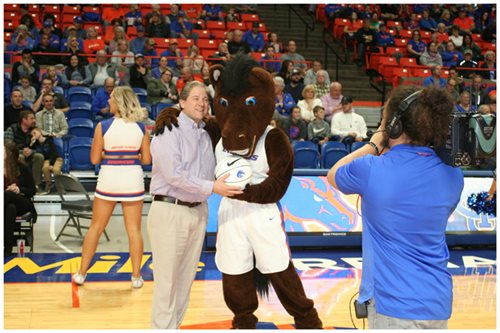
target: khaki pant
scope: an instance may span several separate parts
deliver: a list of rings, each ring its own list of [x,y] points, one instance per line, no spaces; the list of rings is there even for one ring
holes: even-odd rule
[[[164,202],[153,201],[147,219],[148,234],[150,239],[153,257],[153,272],[154,282],[151,327],[153,329],[177,329],[181,324],[188,306],[191,287],[197,270],[206,229],[208,217],[208,206],[206,202],[196,207],[191,208]]]
[[[63,163],[63,159],[61,157],[57,158],[52,167],[52,171],[51,168],[50,161],[46,159],[43,163],[42,170],[44,180],[46,184],[50,184],[52,182],[52,178],[51,174],[53,173],[55,175],[60,175]]]
[[[42,153],[33,152],[27,159],[24,155],[20,154],[20,160],[23,161],[31,168],[34,181],[36,186],[39,186],[41,182],[42,169],[42,165],[44,161],[44,157]]]

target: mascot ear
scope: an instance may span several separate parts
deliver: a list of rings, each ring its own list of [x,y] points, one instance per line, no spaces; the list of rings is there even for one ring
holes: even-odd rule
[[[209,76],[211,83],[214,88],[220,83],[220,78],[224,68],[222,65],[218,64],[211,66],[209,70]]]
[[[266,70],[260,67],[255,67],[253,68],[252,69],[252,73],[258,80],[267,85],[270,83],[273,83],[272,77],[270,73]]]

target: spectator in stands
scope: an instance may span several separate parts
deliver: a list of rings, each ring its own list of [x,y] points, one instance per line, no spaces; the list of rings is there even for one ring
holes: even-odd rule
[[[194,25],[190,21],[185,19],[184,13],[179,13],[178,18],[176,21],[171,22],[170,30],[172,37],[183,38],[192,38],[196,45],[199,37],[198,34],[193,32]]]
[[[164,17],[160,15],[160,14],[156,12],[152,12],[151,17],[147,22],[146,27],[146,32],[149,37],[167,38],[171,36],[170,28],[170,24],[165,22]]]
[[[381,4],[380,7],[380,15],[382,20],[394,20],[398,18],[398,12],[399,6],[396,4],[392,4],[388,3],[386,4]]]
[[[34,21],[34,19],[30,12],[25,13],[27,14],[20,15],[19,25],[24,25],[27,27],[31,37],[34,38],[39,35],[39,30],[36,25]],[[24,5],[19,5],[22,6]]]
[[[440,52],[444,50],[445,48],[446,43],[449,41],[449,36],[445,29],[445,24],[443,23],[438,23],[438,29],[436,33],[435,33],[437,36],[437,45],[438,49]]]
[[[153,38],[148,38],[145,43],[144,46],[144,53],[142,53],[145,57],[145,66],[150,69],[155,68],[158,66],[158,54],[156,49],[155,48],[156,43]]]
[[[24,110],[33,111],[28,107],[23,104],[23,96],[21,92],[17,87],[10,93],[10,104],[4,106],[4,132],[11,124],[17,124],[20,119],[20,113]]]
[[[496,63],[495,58],[496,60],[495,52],[494,52],[490,50],[484,53],[484,61],[480,68],[490,69],[488,70],[489,71],[485,70],[480,71],[480,73],[485,80],[496,80]]]
[[[241,21],[238,13],[237,12],[235,7],[233,6],[231,6],[227,11],[226,18],[226,22],[239,22]]]
[[[308,124],[308,128],[307,130],[308,132],[307,139],[321,146],[329,140],[331,131],[330,125],[324,120],[325,114],[325,109],[320,105],[316,105],[313,110],[313,117],[312,121]]]
[[[276,98],[276,104],[275,109],[280,115],[288,117],[290,116],[292,107],[296,106],[296,103],[291,95],[285,92],[284,93],[285,84],[283,78],[279,76],[276,76],[273,78],[274,82],[274,87]]]
[[[4,240],[4,259],[8,256],[12,255],[12,249],[16,244],[16,238],[14,234],[19,227],[16,221],[16,217],[30,212],[35,222],[37,218],[37,213],[34,205],[32,199],[36,192],[36,188],[29,168],[19,160],[19,152],[15,144],[11,142],[9,143],[4,143],[4,218],[3,222]]]
[[[456,88],[458,92],[461,92],[463,90],[464,84],[463,78],[458,75],[458,71],[456,67],[457,66],[451,66],[448,70],[449,75],[448,77],[456,80],[457,84]]]
[[[460,34],[460,30],[458,26],[454,25],[453,25],[451,29],[451,33],[449,36],[449,40],[453,42],[453,43],[457,49],[461,47],[463,43],[463,35]]]
[[[470,33],[475,27],[475,23],[473,19],[471,17],[467,16],[466,10],[464,7],[460,7],[459,10],[458,17],[456,17],[453,21],[453,25],[454,25],[458,26],[462,33]],[[455,46],[460,47],[460,44]]]
[[[112,53],[111,63],[114,63],[119,69],[120,67],[125,68],[130,67],[134,65],[134,54],[129,50],[128,41],[123,39],[118,42],[118,46],[117,50]]]
[[[459,99],[456,105],[455,106],[455,112],[461,112],[459,113],[470,112],[474,112],[471,108],[470,99],[470,94],[468,91],[464,90],[460,95]]]
[[[286,61],[282,61],[280,70],[277,75],[283,78],[285,85],[289,83],[291,79],[291,74],[294,68],[294,64],[292,60],[284,60]]]
[[[54,82],[49,78],[43,78],[41,84],[41,89],[40,93],[33,104],[33,109],[35,112],[39,111],[42,101],[43,96],[48,94],[54,97],[54,106],[59,110],[65,113],[69,110],[69,105],[66,99],[63,94],[57,93],[53,91]]]
[[[357,58],[355,61],[358,67],[361,67],[365,61],[365,54],[366,50],[370,50],[371,48],[376,47],[376,42],[375,40],[376,36],[376,31],[370,28],[370,20],[366,18],[363,22],[363,26],[355,33],[354,37],[357,43]]]
[[[478,17],[475,21],[475,29],[471,30],[471,32],[476,33],[481,33],[491,24],[490,13],[489,11],[483,11],[479,18]]]
[[[412,32],[420,29],[420,26],[417,17],[417,13],[413,12],[411,12],[409,18],[407,22],[405,22],[405,26],[407,30],[411,30]]]
[[[308,131],[308,126],[306,122],[301,118],[301,114],[299,106],[293,106],[291,109],[291,114],[289,118],[285,119],[282,124],[282,128],[289,139],[291,143],[298,141],[304,141],[307,139]]]
[[[47,22],[51,24],[51,30],[52,34],[54,34],[60,39],[58,40],[62,39],[63,35],[63,33],[61,29],[55,26],[55,22],[57,21],[53,13],[48,12],[43,15],[43,18],[41,22],[47,23],[45,22]]]
[[[241,30],[237,29],[233,31],[232,38],[227,44],[228,44],[228,50],[230,54],[234,56],[235,55],[239,53],[242,53],[247,54],[251,52],[250,46],[245,42],[242,40],[243,34]]]
[[[123,22],[123,18],[126,16],[127,12],[126,8],[123,8],[121,4],[113,3],[111,7],[105,7],[102,12],[103,26],[105,31],[107,26],[111,25],[113,20],[116,19],[121,19]]]
[[[483,80],[481,75],[474,74],[472,77],[472,83],[469,87],[470,95],[471,111],[476,112],[478,106],[485,103],[488,99],[488,93],[485,86],[483,84],[482,80]]]
[[[490,106],[486,104],[483,104],[479,106],[477,112],[478,113],[485,115],[495,114],[494,113],[490,108]]]
[[[40,40],[40,36],[43,34],[46,34],[50,36],[49,41],[50,46],[56,49],[60,49],[60,39],[58,35],[54,33],[53,32],[53,25],[52,21],[48,20],[47,20],[43,23],[43,27],[41,30],[39,35],[35,41],[35,46],[39,44]]]
[[[465,49],[464,54],[464,59],[459,63],[458,68],[462,68],[464,69],[459,69],[459,75],[465,78],[471,78],[476,72],[472,69],[470,68],[475,68],[479,67],[477,62],[473,60],[473,51],[470,49]]]
[[[375,12],[369,15],[372,15],[367,17],[370,19],[370,28],[374,29],[377,33],[378,32],[381,24],[383,24],[379,19],[377,12]],[[366,15],[366,10],[370,7],[366,7],[365,12]]]
[[[131,4],[129,8],[130,8],[130,11],[125,14],[125,19],[126,25],[127,27],[131,27],[135,26],[142,25],[142,14],[137,4]]]
[[[28,110],[22,110],[19,115],[19,122],[9,126],[4,133],[4,143],[13,142],[15,143],[19,151],[19,159],[31,168],[33,178],[38,192],[43,192],[40,186],[41,182],[41,172],[44,159],[43,155],[34,151],[30,148],[31,138],[30,130],[35,126],[36,121],[34,113]]]
[[[162,74],[164,70],[168,69],[171,71],[170,67],[169,69],[168,66],[168,60],[166,57],[162,57],[159,59],[158,66],[153,68],[151,74],[152,78],[156,79],[160,79]]]
[[[187,67],[191,68],[193,75],[201,77],[202,70],[205,66],[208,67],[207,63],[204,59],[199,53],[199,49],[196,45],[192,45],[188,48],[187,53],[187,55],[183,62],[183,67]]]
[[[437,30],[437,22],[431,17],[430,16],[429,9],[424,9],[422,13],[422,16],[419,22],[420,29],[427,31],[436,32]]]
[[[263,33],[259,32],[259,23],[258,21],[254,21],[253,23],[252,21],[252,28],[244,33],[242,39],[242,41],[247,43],[250,46],[251,52],[263,52],[264,50],[264,37]]]
[[[171,23],[177,21],[179,17],[179,14],[183,13],[180,7],[180,5],[176,4],[171,4],[170,14],[167,15],[167,22]],[[159,10],[158,11],[159,13]]]
[[[146,130],[149,134],[150,136],[154,135],[155,121],[150,118],[149,117],[149,113],[147,109],[148,108],[143,107],[142,109],[143,113],[143,118],[141,122],[144,124]]]
[[[93,54],[97,53],[97,51],[106,49],[105,48],[105,44],[103,40],[104,39],[98,38],[98,34],[95,28],[90,26],[87,30],[87,37],[83,42],[83,49],[84,53],[89,54]]]
[[[259,65],[261,66],[269,72],[272,73],[278,73],[281,67],[281,65],[280,61],[275,59],[274,53],[274,49],[272,46],[268,46],[266,49],[265,55],[261,57],[259,61]]]
[[[442,22],[445,26],[445,30],[447,31],[451,31],[451,28],[453,24],[453,21],[451,17],[451,13],[448,9],[444,9],[442,13],[440,20],[439,18],[438,24]]]
[[[36,123],[38,127],[42,130],[42,134],[46,136],[62,137],[68,133],[68,124],[64,113],[54,107],[54,97],[49,94],[44,95],[42,100],[43,104],[43,109],[36,113]]]
[[[312,67],[306,71],[304,78],[304,84],[306,85],[311,84],[315,84],[316,82],[317,73],[321,70],[322,70],[322,64],[320,60],[313,60]],[[330,83],[330,79],[328,73],[329,72],[324,71],[326,72],[325,79],[326,84],[329,85]]]
[[[185,85],[193,81],[197,81],[202,82],[202,78],[193,75],[192,69],[189,67],[183,67],[181,71],[181,75],[179,79],[177,80],[176,84],[176,88],[179,96],[181,92]]]
[[[211,105],[213,105],[213,99],[215,95],[215,90],[211,83],[210,76],[209,68],[210,67],[206,66],[202,68],[201,78],[203,83],[205,84],[209,98],[210,105],[209,106],[209,114],[213,115]]]
[[[152,79],[148,82],[147,87],[147,102],[152,105],[154,104],[161,103],[177,104],[179,98],[177,90],[175,85],[172,81],[173,75],[172,71],[167,67],[161,74],[160,79]]]
[[[268,40],[266,46],[266,47],[271,46],[274,48],[274,52],[277,53],[282,53],[284,52],[284,48],[282,43],[279,40],[278,42],[278,37],[277,33],[273,32],[269,32],[271,33],[268,33]]]
[[[138,88],[147,89],[147,85],[151,78],[151,72],[145,65],[145,60],[143,54],[135,54],[135,60],[134,65],[129,68],[125,76],[125,82],[133,88]]]
[[[291,71],[290,81],[285,87],[285,92],[289,93],[294,99],[295,103],[297,103],[302,97],[302,90],[303,92],[304,84],[300,81],[302,81],[302,77],[301,72],[299,69],[295,68]]]
[[[7,46],[7,51],[21,51],[25,49],[34,49],[35,42],[32,38],[28,29],[26,25],[22,24],[17,27],[15,32],[8,47]]]
[[[83,40],[78,38],[76,32],[76,27],[73,25],[66,27],[67,35],[68,36],[60,40],[60,48],[61,52],[67,51],[70,47],[70,44],[69,44],[71,37],[75,37],[78,42],[78,46],[77,44],[78,49],[83,50]]]
[[[61,62],[60,56],[53,54],[56,53],[60,53],[60,50],[50,46],[50,36],[46,34],[42,34],[40,37],[40,42],[37,46],[33,48],[33,52],[38,53],[36,52],[50,53],[52,54],[38,54],[33,57],[38,65],[53,65],[60,64]]]
[[[214,4],[206,4],[202,6],[202,11],[200,14],[200,18],[205,20],[206,21],[223,21],[224,17],[224,13],[222,8],[220,5]]]
[[[302,94],[303,99],[298,100],[297,106],[299,106],[301,113],[301,118],[305,120],[306,122],[310,122],[314,117],[313,110],[318,105],[322,107],[322,103],[320,99],[315,97],[316,91],[314,85],[310,84],[303,87]],[[323,117],[324,119],[324,114]]]
[[[29,75],[25,75],[20,78],[20,80],[21,86],[16,87],[22,94],[23,98],[23,102],[26,101],[33,103],[35,100],[36,94],[36,90],[31,84],[31,78]]]
[[[445,79],[441,77],[441,73],[442,67],[441,65],[436,65],[431,68],[431,76],[427,77],[423,82],[423,87],[433,86],[437,88],[444,88],[446,85],[446,81]]]
[[[446,50],[441,53],[442,58],[444,67],[458,66],[459,63],[463,60],[463,56],[462,53],[456,50],[455,49],[454,42],[450,41],[446,43]]]
[[[113,29],[113,33],[114,33],[113,37],[110,41],[108,47],[108,52],[111,54],[118,49],[118,45],[120,41],[124,40],[128,41],[127,35],[126,35],[124,30],[123,27],[119,26],[115,26]]]
[[[366,131],[367,133],[367,127],[363,117],[353,112],[352,101],[352,97],[344,96],[341,102],[343,112],[338,112],[333,116],[331,124],[331,134],[339,137],[339,140],[345,143],[356,141],[356,142],[360,142],[367,138]]]
[[[71,59],[72,54],[73,55],[77,56],[80,65],[85,66],[89,64],[87,57],[82,55],[83,54],[83,50],[79,48],[79,43],[76,37],[77,36],[70,36],[68,39],[68,46],[65,52],[70,54],[69,58],[68,56],[62,57],[63,63],[67,65],[70,63],[64,61],[67,59]]]
[[[307,65],[303,56],[296,52],[297,50],[296,43],[294,40],[290,40],[288,43],[287,49],[285,53],[281,56],[281,60],[291,60],[294,62],[294,66],[304,72],[307,68]]]
[[[401,4],[398,9],[397,12],[397,16],[394,20],[400,21],[402,24],[406,26],[407,21],[409,21],[412,10],[411,6],[407,4]]]
[[[119,77],[117,69],[117,64],[108,62],[109,58],[104,50],[99,50],[96,54],[96,61],[88,65],[88,68],[91,74],[92,79],[91,84],[91,88],[95,89],[104,86],[106,78],[112,78],[118,81]]]
[[[460,96],[457,87],[458,89],[458,85],[455,79],[450,77],[447,81],[446,89],[450,94],[451,95],[454,102],[457,102]]]
[[[490,24],[491,25],[488,25],[486,29],[485,28],[481,34],[481,39],[488,42],[495,43],[496,41],[496,19],[493,19]]]
[[[84,40],[88,37],[87,34],[87,33],[84,28],[84,21],[82,17],[80,16],[76,16],[74,19],[74,24],[77,38]]]
[[[15,84],[19,83],[19,79],[21,76],[28,75],[30,76],[33,84],[38,85],[39,79],[40,68],[38,64],[33,60],[32,51],[28,49],[24,49],[21,54],[22,54],[22,59],[14,64],[12,70],[12,83]]]
[[[330,86],[330,85],[326,83],[327,72],[325,70],[319,69],[316,75],[316,80],[314,85],[316,92],[316,98],[320,98],[320,99],[325,95],[329,94]]]
[[[411,58],[415,58],[418,61],[425,51],[426,47],[425,43],[421,40],[420,32],[418,30],[414,30],[412,33],[412,39],[408,42],[407,47],[408,56]]]
[[[151,18],[153,13],[157,13],[165,22],[170,24],[171,22],[169,16],[165,16],[161,13],[161,9],[160,5],[156,3],[151,5],[152,7],[152,11],[146,14],[144,17],[143,21],[147,23]],[[178,12],[177,5],[172,4],[171,7],[175,7],[176,8],[171,8],[171,12],[177,10]],[[176,21],[177,19],[177,15],[175,19]]]
[[[92,100],[92,110],[95,115],[96,121],[99,122],[102,120],[107,119],[113,117],[113,115],[110,111],[109,103],[108,103],[110,96],[116,85],[114,77],[107,77],[104,81],[104,85],[98,88],[94,97]]]
[[[220,64],[224,66],[231,58],[231,56],[228,49],[227,43],[223,42],[218,45],[218,51],[208,57],[208,61],[211,65]]]
[[[89,68],[79,63],[79,57],[76,55],[71,55],[69,58],[69,66],[66,67],[64,71],[64,75],[69,84],[70,87],[79,86],[89,86],[92,81],[92,76]]]
[[[432,67],[430,66],[438,66],[436,65],[442,66],[443,64],[442,58],[440,53],[438,52],[437,45],[435,42],[431,42],[428,47],[420,57],[419,60],[421,65]]]
[[[43,135],[41,129],[35,126],[31,131],[32,141],[33,142],[32,149],[44,156],[44,161],[42,167],[42,172],[45,184],[44,193],[49,194],[52,187],[52,174],[56,175],[60,175],[61,173],[63,163],[63,159],[58,150],[53,140],[53,136],[47,136]]]
[[[394,46],[395,44],[394,38],[392,34],[391,33],[387,31],[386,25],[382,23],[379,27],[379,31],[376,33],[375,38],[376,44],[378,47],[382,47],[386,52],[387,46]]]
[[[168,49],[163,52],[162,51],[161,57],[167,57],[168,61],[168,67],[172,70],[175,77],[179,77],[180,75],[180,69],[182,68],[184,55],[178,47],[178,43],[177,39],[170,39],[170,41]]]
[[[465,49],[469,49],[473,52],[472,59],[477,62],[481,60],[482,58],[481,53],[481,49],[478,45],[478,44],[473,41],[472,36],[471,34],[465,34],[463,39],[463,43],[461,48],[460,50],[464,55],[465,57]]]
[[[133,39],[131,40],[130,45],[130,50],[135,54],[144,52],[144,46],[147,39],[145,36],[145,29],[143,25],[138,25],[136,26],[137,36]]]
[[[335,81],[330,84],[329,93],[322,96],[321,98],[322,104],[325,109],[325,120],[329,123],[331,123],[331,120],[334,115],[343,109],[341,103],[343,97],[342,92],[342,86],[340,82]]]

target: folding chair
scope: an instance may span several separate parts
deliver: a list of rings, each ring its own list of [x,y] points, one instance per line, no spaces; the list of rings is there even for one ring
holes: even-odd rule
[[[17,239],[22,239],[26,240],[25,245],[30,247],[30,253],[33,253],[34,249],[34,223],[37,221],[33,217],[31,211],[24,214],[16,217],[16,227],[14,235]],[[17,243],[15,246],[17,247]]]
[[[79,218],[91,220],[92,218],[92,213],[93,201],[91,200],[89,195],[79,180],[75,177],[69,174],[55,175],[55,183],[57,191],[61,199],[61,210],[66,210],[69,215],[61,230],[56,238],[57,242],[61,236],[65,236],[79,238],[84,238],[82,231],[82,229],[89,229],[88,226],[81,225]],[[65,227],[71,227],[76,229],[79,235],[64,233]],[[104,234],[108,242],[110,240],[105,229]],[[67,200],[71,197],[75,197],[77,194],[77,200]],[[81,195],[86,198],[81,199]],[[74,195],[67,195],[71,193]]]

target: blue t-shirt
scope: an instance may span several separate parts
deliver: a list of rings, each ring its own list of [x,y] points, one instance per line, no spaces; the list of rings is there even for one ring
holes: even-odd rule
[[[362,196],[363,236],[363,274],[360,288],[359,303],[374,298],[377,313],[393,317],[414,320],[446,320],[451,316],[452,304],[452,278],[447,269],[449,255],[445,237],[445,231],[448,219],[459,202],[464,183],[462,170],[444,164],[432,149],[428,147],[400,144],[391,148],[389,152],[379,157],[370,155],[357,159],[338,169],[335,180],[339,189],[346,194],[358,193]]]

